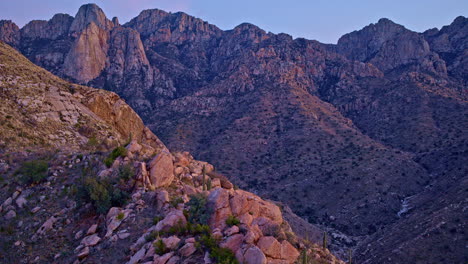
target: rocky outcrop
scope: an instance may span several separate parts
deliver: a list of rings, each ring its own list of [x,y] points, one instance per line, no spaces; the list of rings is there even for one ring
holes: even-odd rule
[[[465,77],[468,71],[468,55],[467,50],[468,22],[468,18],[461,16],[455,19],[450,25],[442,27],[440,30],[434,28],[423,33],[424,38],[429,42],[431,50],[437,52],[441,58],[443,58],[447,64],[447,68],[449,75],[463,82],[466,86],[467,82]]]
[[[342,54],[351,59],[371,63],[383,71],[389,71],[408,64],[417,64],[413,70],[420,71],[427,71],[444,76],[448,73],[446,71],[445,61],[441,60],[437,54],[431,52],[429,45],[424,38],[417,33],[410,31],[388,19],[381,19],[378,23],[369,25],[361,30],[347,34],[340,38],[337,45],[337,51]]]
[[[0,20],[0,40],[14,47],[18,46],[20,39],[20,32],[19,28],[16,24],[9,20]]]
[[[65,37],[68,35],[70,27],[74,19],[73,17],[67,14],[56,14],[49,21],[35,20],[30,22],[24,26],[21,30],[21,37],[25,39],[49,39],[53,40],[61,37]]]
[[[68,76],[82,83],[86,83],[94,79],[100,75],[106,65],[108,45],[109,33],[93,22],[91,22],[82,30],[77,38],[72,45],[70,50],[65,59],[63,73]]]
[[[95,24],[99,28],[105,31],[109,31],[114,26],[112,22],[108,20],[102,9],[95,4],[87,4],[81,6],[72,23],[69,30],[69,34],[79,34],[88,28],[91,23]]]

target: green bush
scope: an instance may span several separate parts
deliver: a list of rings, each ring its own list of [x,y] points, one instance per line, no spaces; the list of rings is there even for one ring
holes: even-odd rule
[[[106,213],[110,208],[114,206],[119,207],[124,205],[129,198],[129,194],[125,191],[120,189],[112,184],[109,180],[105,179],[98,181],[96,178],[87,176],[82,183],[78,188],[77,195],[77,199],[79,203],[86,202],[90,202],[94,207],[97,213],[102,214]]]
[[[176,198],[172,198],[170,202],[170,204],[173,206],[171,207],[177,208],[177,207],[179,204],[184,202],[182,198],[180,197],[174,197]]]
[[[116,148],[115,148],[104,161],[104,162],[107,167],[111,167],[114,161],[119,157],[124,157],[127,155],[127,151],[124,147],[120,146]]]
[[[95,147],[99,145],[99,143],[96,137],[95,136],[91,136],[88,140],[87,145],[90,147]]]
[[[21,166],[16,172],[15,174],[19,175],[19,179],[21,183],[29,185],[29,184],[38,183],[44,180],[47,176],[48,165],[47,161],[43,160],[34,160],[32,161],[28,161],[24,162]]]
[[[119,178],[125,181],[127,181],[133,178],[134,178],[135,173],[133,167],[130,165],[123,165],[119,167],[119,172],[118,170],[119,175]]]
[[[207,225],[210,217],[211,217],[212,212],[211,208],[207,205],[207,201],[206,197],[202,194],[197,194],[190,197],[191,198],[189,202],[187,204],[190,208],[188,211],[188,221],[192,223],[198,224]]]
[[[169,251],[162,240],[156,240],[158,241],[154,242],[153,246],[155,250],[155,253],[160,256],[165,254],[169,252]]]
[[[153,225],[155,225],[159,223],[159,221],[160,221],[164,218],[161,216],[157,216],[153,218]]]
[[[240,224],[240,220],[238,219],[234,216],[230,215],[230,217],[229,215],[225,222],[228,226],[238,225]]]
[[[223,264],[238,264],[238,262],[234,254],[230,249],[218,247],[214,247],[210,252],[210,257],[214,259],[216,263]]]
[[[214,261],[215,259],[215,263],[230,264],[238,264],[238,262],[233,252],[227,248],[223,248],[219,247],[218,242],[209,232],[208,233],[202,234],[199,239],[198,243],[202,247],[210,252],[210,256]]]
[[[152,241],[158,238],[159,238],[160,233],[157,231],[151,231],[153,232],[149,232],[151,233],[145,236],[145,241],[148,242]]]

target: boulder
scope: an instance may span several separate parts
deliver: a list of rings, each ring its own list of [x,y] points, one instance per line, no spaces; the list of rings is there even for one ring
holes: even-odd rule
[[[176,256],[174,256],[170,258],[166,263],[167,264],[178,264],[180,259],[180,257]]]
[[[13,210],[11,210],[7,212],[5,216],[5,219],[8,220],[9,220],[16,217],[16,212]]]
[[[241,247],[244,237],[242,234],[236,234],[234,235],[229,237],[224,241],[220,244],[220,247],[229,249],[233,252],[235,252]]]
[[[283,259],[287,261],[287,263],[291,264],[295,262],[299,256],[300,254],[300,252],[287,241],[285,240],[281,242],[281,259]]]
[[[266,256],[264,254],[258,247],[254,246],[248,249],[247,249],[244,255],[244,263],[247,264],[266,264],[267,262]]]
[[[170,185],[174,178],[174,168],[172,160],[172,155],[168,151],[164,150],[159,154],[149,163],[150,169],[150,179],[151,183],[154,188],[164,187]]]
[[[154,259],[153,264],[166,264],[168,260],[172,258],[174,254],[174,252],[171,252],[167,253],[161,256],[157,256],[157,254]]]
[[[251,225],[246,234],[244,239],[246,243],[251,244],[255,244],[260,237],[262,237],[262,233],[258,226],[259,225]]]
[[[173,226],[179,225],[186,225],[187,221],[182,211],[180,210],[173,210],[168,213],[164,219],[158,222],[155,229],[157,231],[166,230]]]
[[[89,247],[85,247],[80,253],[78,253],[77,257],[79,258],[77,259],[82,259],[86,258],[89,254],[90,252]]]
[[[95,233],[96,233],[98,225],[97,224],[93,224],[87,231],[86,235],[91,235]]]
[[[231,235],[235,234],[239,233],[239,227],[235,225],[225,230],[224,233],[227,236],[233,236]]]
[[[165,190],[158,190],[156,198],[157,198],[157,207],[159,211],[165,204],[169,203],[170,199],[169,197],[169,193]]]
[[[15,201],[17,205],[19,208],[23,208],[24,206],[27,202],[27,200],[23,197],[25,196],[20,196],[20,197],[15,200],[17,201]]]
[[[208,202],[214,211],[211,217],[209,222],[211,228],[218,228],[223,229],[226,225],[225,221],[229,215],[232,215],[231,210],[229,204],[229,193],[226,189],[220,188],[216,188],[210,192],[208,198]]]
[[[196,247],[195,247],[194,243],[188,243],[183,246],[183,247],[179,249],[179,254],[184,257],[190,256],[191,255],[196,251]]]
[[[259,247],[266,256],[278,259],[281,258],[281,251],[282,247],[280,243],[277,240],[277,239],[271,236],[264,236],[266,237],[261,237],[257,243],[258,249]]]
[[[97,244],[101,241],[101,239],[97,234],[93,234],[93,235],[85,237],[80,243],[86,247],[93,246]]]
[[[180,239],[176,236],[170,236],[172,237],[164,238],[162,240],[163,242],[168,249],[173,249],[177,248],[180,241]]]
[[[128,264],[135,264],[139,262],[139,261],[143,259],[146,253],[146,248],[144,247],[142,247],[139,251],[135,253],[127,263]]]
[[[53,227],[53,225],[57,220],[58,219],[53,216],[52,216],[37,230],[37,234],[40,235],[42,235],[49,230],[51,230]]]

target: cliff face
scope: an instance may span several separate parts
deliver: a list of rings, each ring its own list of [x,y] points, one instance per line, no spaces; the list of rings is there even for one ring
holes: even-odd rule
[[[23,36],[22,29],[18,48],[35,63],[71,80],[114,91],[126,99],[148,125],[174,150],[187,150],[211,162],[228,175],[240,186],[287,203],[296,212],[311,222],[334,228],[351,236],[346,238],[335,235],[345,246],[354,246],[364,235],[379,241],[384,238],[378,230],[395,226],[402,231],[410,227],[397,215],[403,198],[425,192],[428,186],[434,186],[434,193],[442,193],[466,175],[466,160],[460,153],[466,152],[466,137],[463,132],[466,122],[466,18],[459,17],[449,26],[419,34],[385,19],[342,37],[336,46],[303,39],[293,39],[288,35],[267,33],[254,25],[244,23],[229,31],[222,31],[215,26],[183,13],[172,14],[159,10],[146,10],[123,26],[107,20],[101,10],[94,6],[85,6],[79,11],[67,33],[56,39],[42,37],[28,38]],[[375,259],[387,259],[377,253]],[[365,251],[361,246],[357,255]]]

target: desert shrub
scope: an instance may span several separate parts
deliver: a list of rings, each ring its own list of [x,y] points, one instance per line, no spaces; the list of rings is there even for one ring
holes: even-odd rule
[[[77,201],[80,203],[86,202],[90,202],[95,209],[97,213],[102,214],[106,213],[110,208],[114,206],[119,207],[124,205],[129,198],[129,194],[125,191],[113,185],[108,179],[104,179],[99,181],[96,178],[87,176],[89,177],[85,177],[81,184],[78,188],[77,195]]]
[[[88,140],[87,145],[91,147],[95,147],[99,145],[99,143],[96,137],[95,136],[91,136]]]
[[[188,205],[190,209],[188,211],[188,221],[192,223],[198,224],[207,225],[212,212],[211,208],[207,205],[207,201],[206,197],[202,194],[197,194],[190,197],[191,198],[189,202],[186,204]]]
[[[210,257],[216,262],[214,263],[231,264],[237,264],[238,262],[233,252],[227,248],[223,248],[219,247],[218,242],[210,233],[206,233],[208,234],[202,234],[200,237],[198,242],[200,247],[202,247],[206,250],[210,252]]]
[[[38,183],[44,180],[47,176],[48,166],[48,162],[44,160],[31,160],[33,161],[28,161],[24,162],[21,166],[16,172],[15,174],[19,175],[19,179],[21,183],[29,185],[29,184]]]
[[[169,252],[169,251],[162,240],[160,239],[155,242],[154,242],[153,246],[155,250],[155,253],[159,255],[163,255]]]
[[[157,216],[153,218],[153,225],[155,225],[159,223],[163,218],[164,217],[158,216]]]
[[[118,172],[119,178],[125,181],[127,181],[133,178],[135,174],[133,167],[130,165],[122,165],[121,167],[120,165]]]
[[[125,215],[123,212],[121,212],[117,215],[116,219],[120,221],[124,219]]]
[[[236,216],[231,215],[229,216],[228,217],[225,222],[228,226],[238,225],[240,224],[240,220],[235,217]]]
[[[177,207],[179,204],[184,202],[182,198],[180,197],[174,197],[176,198],[172,198],[170,202],[170,204],[173,206],[171,207],[177,208]]]
[[[147,235],[145,237],[145,241],[148,242],[153,241],[158,238],[159,238],[160,234],[158,231],[152,231]]]
[[[237,264],[238,262],[234,254],[230,249],[218,247],[214,247],[210,252],[210,257],[214,259],[217,262],[215,263],[226,264]]]
[[[112,151],[104,161],[104,162],[107,167],[111,167],[114,161],[119,157],[124,157],[127,155],[127,151],[124,147],[120,146],[119,146]]]

